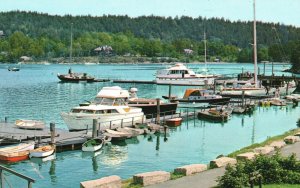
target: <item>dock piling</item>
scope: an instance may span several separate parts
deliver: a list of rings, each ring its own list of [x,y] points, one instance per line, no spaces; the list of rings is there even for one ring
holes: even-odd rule
[[[8,117],[5,117],[5,123],[8,123]]]
[[[55,145],[55,124],[56,123],[52,122],[50,124],[51,140],[51,144],[54,145]]]
[[[97,137],[97,119],[93,119],[93,124],[92,137],[93,138]]]
[[[156,99],[157,105],[157,113],[156,122],[159,126],[160,124],[160,99],[158,98]]]
[[[173,85],[169,84],[169,97],[168,95],[169,99],[169,103],[171,100],[171,94],[172,86]]]

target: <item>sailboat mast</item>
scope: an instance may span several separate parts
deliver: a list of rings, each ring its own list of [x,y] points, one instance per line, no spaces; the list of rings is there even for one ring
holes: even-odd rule
[[[207,59],[207,51],[206,47],[207,49],[206,44],[206,34],[204,31],[204,47],[205,47],[204,51],[205,49],[204,53],[204,57],[205,67],[207,62],[207,61],[206,57]]]
[[[73,23],[71,23],[71,29],[70,42],[70,50],[69,59],[69,63],[72,63],[72,47],[73,33],[72,34],[73,27]]]
[[[253,11],[254,15],[253,28],[253,40],[254,40],[253,44],[253,48],[254,64],[254,83],[256,87],[258,83],[257,76],[257,46],[256,25],[256,5],[255,1],[257,0],[253,0]]]

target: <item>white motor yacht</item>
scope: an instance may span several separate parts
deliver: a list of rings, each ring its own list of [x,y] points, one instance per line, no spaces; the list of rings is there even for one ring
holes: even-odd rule
[[[68,127],[70,131],[83,130],[88,129],[92,129],[93,125],[93,119],[97,119],[100,131],[102,130],[124,126],[131,126],[136,123],[141,123],[145,122],[145,117],[143,112],[141,108],[131,107],[127,106],[126,100],[129,96],[128,91],[124,90],[117,86],[113,87],[103,87],[101,91],[97,94],[97,102],[86,106],[80,106],[72,108],[70,112],[64,113],[66,112],[61,113],[62,118]]]
[[[170,68],[157,71],[156,76],[156,83],[159,84],[163,84],[184,85],[195,85],[199,86],[206,85],[213,85],[214,83],[214,79],[219,76],[214,75],[202,74],[197,74],[193,71],[189,69],[181,63],[178,63],[171,67]]]

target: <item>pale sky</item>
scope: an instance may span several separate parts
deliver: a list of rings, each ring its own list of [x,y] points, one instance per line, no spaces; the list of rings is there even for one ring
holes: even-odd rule
[[[235,21],[240,20],[244,21],[253,20],[253,0],[0,0],[0,11],[4,12],[14,10],[36,11],[44,13],[63,15],[67,14],[76,15],[84,15],[101,16],[105,14],[116,15],[127,15],[131,17],[135,17],[145,15],[168,16],[172,17],[186,15],[184,16],[198,17],[200,16],[209,18],[214,17],[223,18]],[[288,25],[294,25],[300,28],[300,0],[256,0],[256,16],[258,21],[281,23]]]

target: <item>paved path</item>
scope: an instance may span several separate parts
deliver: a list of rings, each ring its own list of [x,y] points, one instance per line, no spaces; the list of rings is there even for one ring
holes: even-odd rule
[[[171,180],[163,183],[150,186],[147,186],[147,188],[170,188],[168,187],[177,188],[208,188],[213,187],[217,185],[216,181],[218,177],[223,175],[225,171],[225,168],[220,168],[216,169],[208,170],[206,171],[195,175],[183,177],[175,180]],[[288,156],[295,152],[296,155],[298,160],[300,160],[300,142],[297,142],[297,143],[285,146],[285,147],[281,149],[281,152],[283,156]]]

